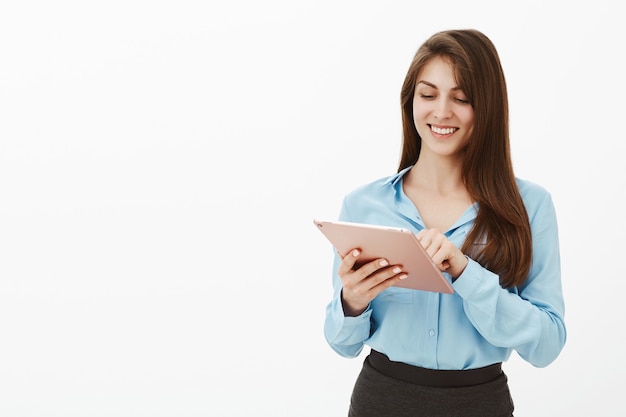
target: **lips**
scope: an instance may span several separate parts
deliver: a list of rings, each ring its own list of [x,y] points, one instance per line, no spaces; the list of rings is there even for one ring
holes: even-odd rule
[[[431,130],[435,133],[437,134],[444,135],[448,135],[454,133],[459,128],[449,127],[443,128],[430,125]]]

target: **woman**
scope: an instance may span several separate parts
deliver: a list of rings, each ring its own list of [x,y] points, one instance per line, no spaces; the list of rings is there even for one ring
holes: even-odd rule
[[[455,288],[452,295],[394,287],[404,275],[400,265],[391,265],[383,258],[354,269],[360,253],[357,247],[343,257],[336,255],[333,280],[334,297],[327,307],[324,331],[329,345],[343,357],[358,357],[366,344],[371,348],[353,388],[349,417],[418,416],[512,416],[514,407],[501,365],[514,351],[535,367],[545,367],[557,358],[566,340],[556,213],[550,195],[543,187],[515,177],[512,166],[509,143],[507,90],[500,60],[493,43],[477,30],[453,30],[436,33],[419,48],[409,68],[401,92],[403,144],[398,173],[352,190],[344,199],[339,220],[408,228],[414,231],[423,246]]]

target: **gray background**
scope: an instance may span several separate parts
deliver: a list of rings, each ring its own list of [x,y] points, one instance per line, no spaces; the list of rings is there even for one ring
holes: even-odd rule
[[[519,416],[590,415],[621,416],[623,301],[623,191],[625,184],[623,23],[615,2],[499,2],[245,1],[231,2],[126,0],[101,2],[59,1],[3,2],[0,13],[0,416],[343,416],[363,357],[349,361],[333,353],[323,340],[324,307],[330,298],[332,249],[313,226],[312,218],[336,218],[342,196],[356,186],[396,171],[400,148],[399,90],[415,48],[436,30],[470,27],[480,29],[492,39],[501,54],[510,94],[512,148],[517,175],[542,184],[552,192],[559,216],[568,341],[562,355],[547,369],[535,369],[515,355],[505,364]]]

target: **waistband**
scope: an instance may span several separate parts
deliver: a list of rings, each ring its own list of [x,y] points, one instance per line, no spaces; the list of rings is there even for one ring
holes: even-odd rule
[[[373,349],[366,359],[373,368],[384,375],[407,382],[419,385],[435,387],[460,387],[484,384],[494,380],[502,374],[501,363],[496,363],[485,367],[465,370],[443,370],[429,369],[411,365],[400,362],[391,361],[387,356]]]

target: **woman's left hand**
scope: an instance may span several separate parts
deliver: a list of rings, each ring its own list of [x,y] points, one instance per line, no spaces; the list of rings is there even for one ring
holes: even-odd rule
[[[468,259],[459,248],[458,248],[437,229],[423,229],[415,235],[431,257],[440,270],[449,273],[455,280],[463,272],[468,263]]]

